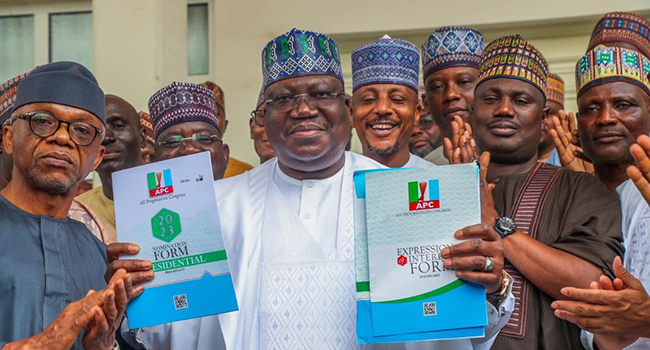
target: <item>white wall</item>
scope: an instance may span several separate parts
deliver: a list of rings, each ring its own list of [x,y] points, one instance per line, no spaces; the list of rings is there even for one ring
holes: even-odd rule
[[[650,19],[650,0],[609,1],[601,0],[493,0],[489,1],[467,0],[448,1],[432,0],[411,0],[398,2],[385,0],[345,0],[313,1],[281,0],[274,1],[254,0],[189,0],[193,3],[208,2],[210,13],[211,55],[210,74],[203,76],[187,76],[186,29],[186,0],[130,0],[20,1],[0,0],[0,15],[35,13],[35,64],[47,63],[47,13],[53,11],[76,11],[92,9],[94,25],[94,69],[103,88],[108,92],[123,96],[139,110],[145,109],[148,98],[159,88],[175,80],[201,82],[212,79],[225,90],[227,116],[230,122],[225,138],[233,156],[254,164],[258,163],[248,132],[249,112],[254,109],[261,83],[261,51],[267,41],[295,27],[328,33],[339,42],[347,91],[351,92],[350,52],[356,47],[374,41],[385,33],[420,45],[435,28],[447,25],[469,25],[481,30],[489,41],[505,34],[521,33],[541,50],[549,62],[550,70],[562,76],[567,86],[567,109],[575,111],[575,86],[573,74],[575,63],[586,48],[591,30],[600,16],[608,11],[633,11]]]

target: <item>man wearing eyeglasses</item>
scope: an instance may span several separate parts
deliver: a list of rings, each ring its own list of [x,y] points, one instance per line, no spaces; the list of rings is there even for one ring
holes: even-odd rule
[[[275,153],[268,140],[264,125],[264,110],[266,103],[262,89],[257,102],[256,109],[251,112],[251,117],[249,121],[250,132],[250,136],[253,141],[255,151],[260,159],[260,164],[261,164],[275,157]]]
[[[222,141],[222,135],[217,116],[214,92],[202,86],[190,83],[184,83],[174,82],[155,93],[149,100],[149,108],[151,115],[156,143],[155,160],[160,161],[201,152],[209,151],[211,156],[214,180],[223,179],[229,159],[229,146]]]
[[[77,197],[72,207],[71,217],[86,223],[96,236],[106,244],[116,242],[115,213],[113,198],[112,173],[141,165],[141,151],[146,145],[146,139],[144,127],[140,123],[140,117],[132,105],[120,97],[113,95],[106,95],[105,101],[106,109],[106,131],[102,144],[106,149],[101,163],[97,168],[97,172],[101,180],[102,186],[92,189]]]
[[[422,110],[421,114],[414,127],[409,144],[409,148],[412,153],[423,158],[442,145],[442,138],[439,127],[435,122],[427,106],[420,103]],[[419,92],[420,95],[424,95],[424,87],[420,85]]]
[[[3,129],[3,148],[13,160],[12,180],[0,193],[0,238],[3,242],[0,254],[0,346],[3,350],[20,349],[93,349],[108,350],[115,346],[115,331],[119,327],[128,301],[142,292],[141,287],[133,289],[130,276],[123,270],[117,271],[107,285],[104,279],[106,260],[105,246],[89,232],[83,224],[66,217],[77,188],[87,175],[101,162],[105,150],[101,144],[105,128],[104,95],[92,74],[81,65],[70,62],[57,62],[39,67],[19,84],[10,124]]]
[[[240,311],[153,327],[135,332],[133,345],[140,345],[147,349],[224,349],[222,342],[230,349],[390,349],[488,349],[492,339],[509,314],[505,309],[491,309],[486,339],[430,343],[359,345],[356,336],[356,297],[354,263],[353,174],[356,170],[385,168],[370,158],[344,151],[351,131],[351,101],[345,95],[338,48],[335,41],[326,35],[304,30],[294,29],[269,42],[262,53],[266,109],[258,122],[263,123],[277,157],[241,175],[215,182],[223,234]],[[501,292],[503,279],[498,261],[504,260],[494,256],[496,268],[476,272],[489,285],[488,292]],[[133,268],[147,262],[128,260],[115,260],[111,268],[126,267],[138,274],[146,269]],[[499,241],[485,241],[485,247],[498,250]],[[482,227],[471,226],[483,232]]]

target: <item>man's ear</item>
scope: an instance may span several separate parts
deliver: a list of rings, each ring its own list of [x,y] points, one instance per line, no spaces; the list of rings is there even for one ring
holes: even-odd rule
[[[14,125],[10,124],[10,125],[5,126],[2,131],[3,135],[2,142],[2,152],[0,152],[0,153],[4,152],[10,156],[12,156],[13,144]]]
[[[224,159],[227,165],[229,162],[229,146],[227,144],[223,144],[222,148],[224,156]]]
[[[426,109],[428,109],[428,103],[426,99],[426,93],[422,93],[421,95],[422,105]]]
[[[420,117],[421,117],[422,109],[422,105],[421,107],[420,103],[416,103],[416,106],[414,118],[414,125],[418,125]]]
[[[140,132],[139,132],[141,140],[140,148],[142,149],[146,148],[147,145],[146,130],[144,126],[141,126],[140,128]]]
[[[348,116],[350,124],[353,128],[353,118],[352,120],[353,111],[352,98],[348,95],[346,94],[344,97],[344,101],[348,112]]]
[[[97,155],[97,156],[94,162],[93,169],[94,172],[98,166],[99,166],[103,159],[103,156],[105,152],[105,147],[101,145]]]
[[[543,128],[545,124],[546,124],[549,116],[550,111],[550,107],[545,106],[543,109],[542,118],[541,123]]]

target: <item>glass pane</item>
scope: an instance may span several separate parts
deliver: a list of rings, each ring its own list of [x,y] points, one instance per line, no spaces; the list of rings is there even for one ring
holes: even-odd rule
[[[92,12],[81,12],[77,13],[62,13],[50,14],[50,62],[63,61],[73,61],[81,64],[92,71],[93,65],[93,37],[92,16]]]
[[[13,77],[31,70],[34,68],[34,19],[33,15],[22,16],[0,17],[0,49],[0,79],[0,85]]]
[[[209,74],[209,35],[208,12],[208,4],[194,4],[188,6],[188,23],[187,34],[188,42],[187,46],[188,52],[188,75],[194,75]]]

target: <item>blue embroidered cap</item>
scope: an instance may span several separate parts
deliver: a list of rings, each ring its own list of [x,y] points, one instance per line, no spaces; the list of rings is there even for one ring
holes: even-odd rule
[[[485,48],[485,40],[482,34],[473,28],[457,26],[437,28],[422,46],[422,61],[424,73],[424,81],[431,74],[439,70],[451,67],[465,66],[472,67],[479,69],[482,55]]]
[[[419,51],[416,45],[400,39],[393,39],[386,35],[375,42],[360,47],[354,50],[351,55],[352,60],[353,92],[363,86],[373,84],[401,84],[411,88],[417,92],[419,79]]]
[[[327,74],[335,76],[343,82],[340,59],[337,43],[330,37],[320,33],[302,30],[294,29],[268,42],[262,53],[263,90],[273,83],[286,78],[303,75],[322,74]]]

